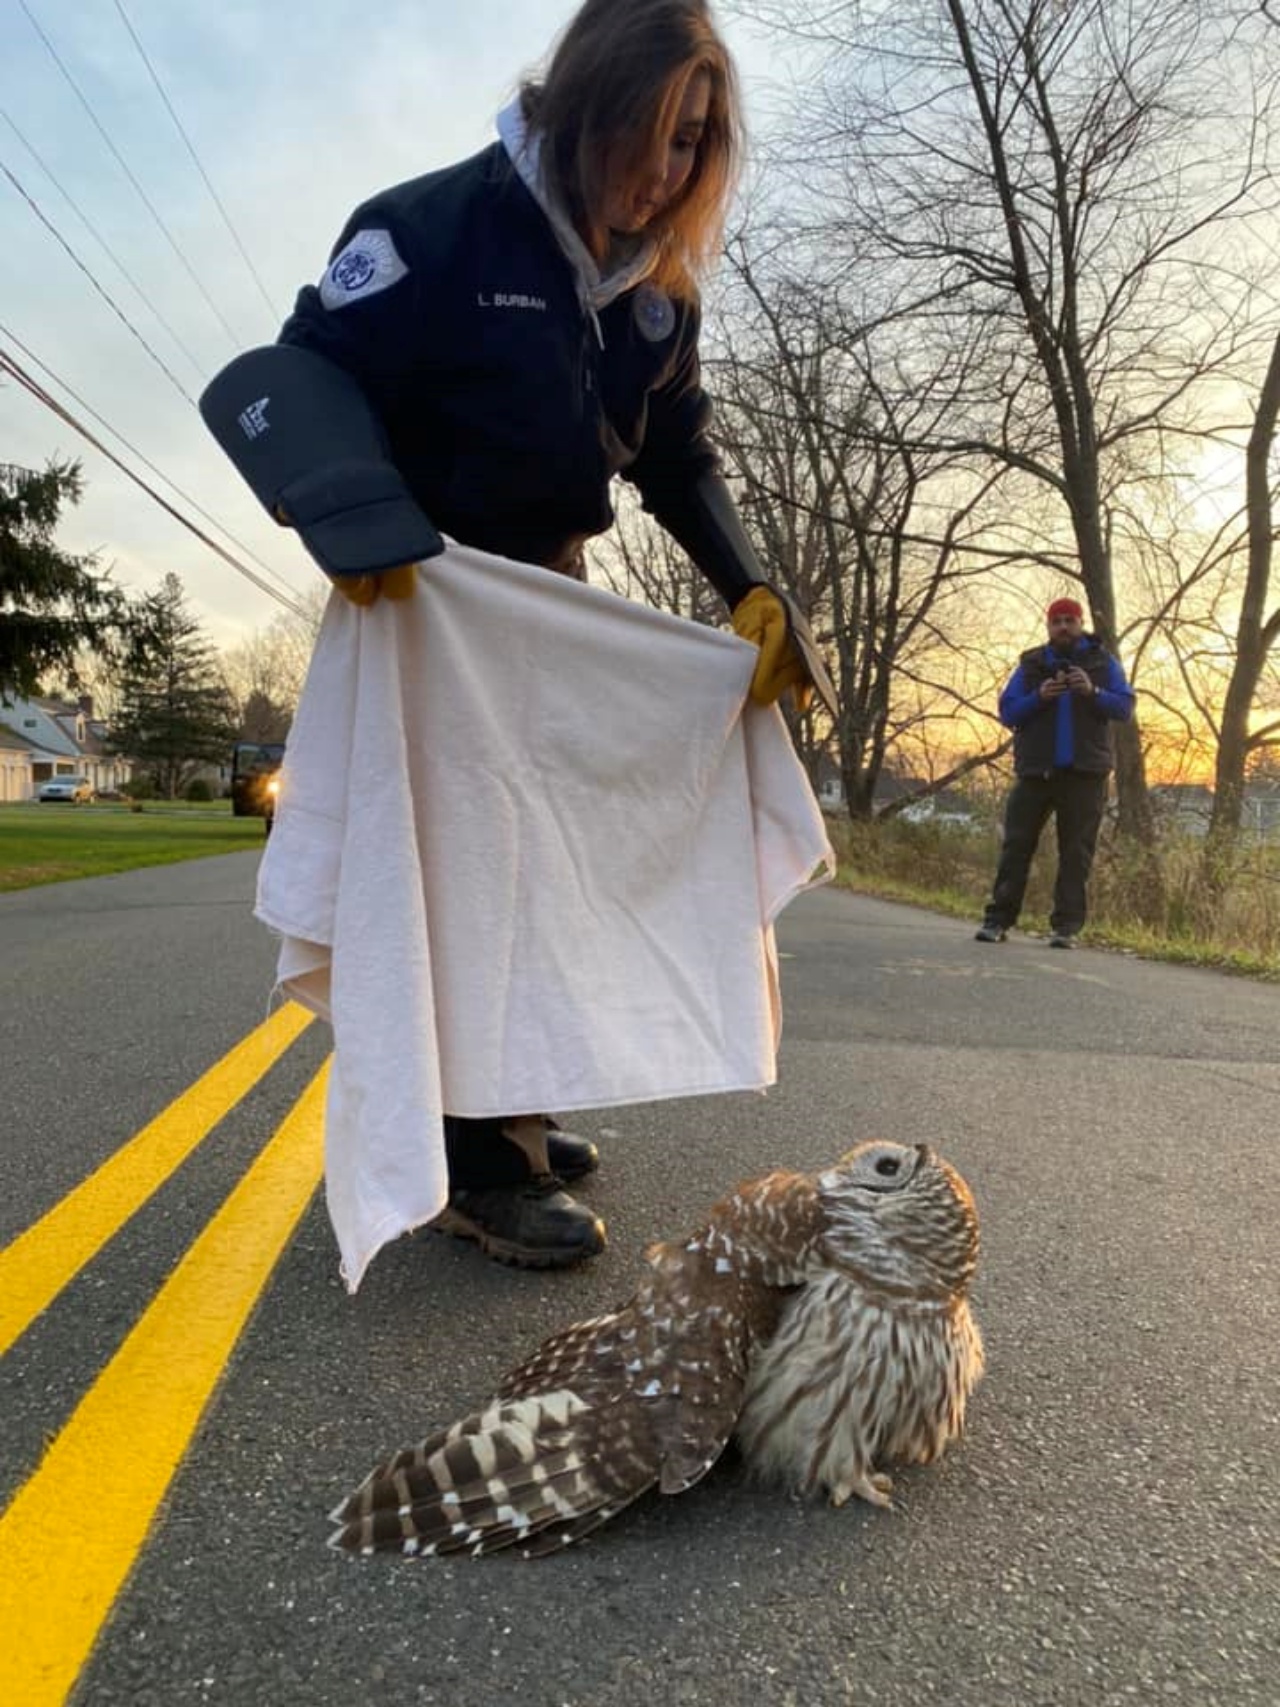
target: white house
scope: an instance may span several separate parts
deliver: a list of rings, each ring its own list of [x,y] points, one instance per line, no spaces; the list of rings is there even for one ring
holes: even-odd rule
[[[36,754],[30,742],[23,739],[0,721],[0,804],[29,799],[32,789],[32,767]]]
[[[43,782],[57,775],[84,775],[97,792],[117,792],[131,778],[132,762],[107,751],[107,724],[94,717],[92,697],[84,694],[76,701],[45,698],[0,700],[0,802],[29,801]]]

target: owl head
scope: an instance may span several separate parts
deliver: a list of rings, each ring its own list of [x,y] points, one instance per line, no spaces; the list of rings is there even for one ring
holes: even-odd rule
[[[964,1293],[976,1266],[979,1239],[977,1214],[970,1189],[961,1176],[926,1144],[907,1146],[875,1140],[853,1148],[834,1166],[817,1175],[816,1186],[827,1224],[821,1245],[827,1262],[888,1293],[940,1300]]]

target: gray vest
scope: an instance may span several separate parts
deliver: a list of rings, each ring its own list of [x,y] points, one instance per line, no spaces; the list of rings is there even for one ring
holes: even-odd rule
[[[1074,737],[1073,770],[1105,775],[1115,767],[1110,720],[1093,699],[1071,696]],[[1014,732],[1014,763],[1017,776],[1046,775],[1054,770],[1058,700],[1047,700],[1029,722]],[[1083,668],[1098,688],[1106,683],[1111,662],[1110,655],[1091,637],[1087,648],[1076,652],[1069,661]],[[1036,689],[1060,667],[1046,662],[1046,648],[1041,646],[1022,653],[1019,663],[1028,690]]]

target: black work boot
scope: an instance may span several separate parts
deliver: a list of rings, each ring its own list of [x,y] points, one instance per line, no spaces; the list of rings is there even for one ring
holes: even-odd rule
[[[512,1116],[501,1124],[503,1138],[525,1156],[530,1174],[552,1173],[564,1181],[576,1180],[598,1168],[599,1157],[596,1147],[587,1140],[563,1131],[553,1117],[545,1114]]]
[[[472,1190],[455,1189],[444,1212],[432,1223],[434,1229],[477,1242],[484,1254],[511,1265],[529,1268],[557,1268],[570,1266],[600,1254],[606,1246],[605,1222],[567,1194],[554,1174],[540,1174],[519,1185]]]
[[[599,1164],[599,1153],[595,1144],[589,1140],[563,1130],[551,1116],[544,1116],[547,1155],[550,1171],[566,1182],[572,1182],[598,1170]]]

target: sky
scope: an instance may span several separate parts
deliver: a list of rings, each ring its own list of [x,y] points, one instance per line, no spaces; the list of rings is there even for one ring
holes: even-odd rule
[[[309,589],[319,573],[293,537],[270,522],[203,426],[193,402],[206,382],[239,351],[274,339],[300,285],[317,280],[348,213],[369,193],[466,156],[493,139],[493,118],[572,13],[574,0],[383,0],[375,7],[349,0],[204,0],[7,0],[0,22],[0,343],[150,483],[239,557],[255,553],[288,589]],[[169,569],[180,575],[192,609],[218,646],[232,647],[279,615],[282,606],[218,558],[66,424],[14,382],[0,380],[0,462],[42,467],[51,456],[81,460],[87,492],[57,530],[65,550],[94,553],[130,591],[152,588]],[[723,31],[740,65],[750,119],[765,100],[775,52],[746,26],[722,16]],[[88,415],[91,408],[187,495],[180,498]],[[233,237],[165,105],[166,95],[235,230]],[[194,501],[242,543],[237,546],[195,513]],[[159,93],[134,37],[159,77]]]

